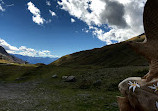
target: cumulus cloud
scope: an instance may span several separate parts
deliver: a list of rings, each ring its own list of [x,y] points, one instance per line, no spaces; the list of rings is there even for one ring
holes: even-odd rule
[[[100,21],[102,24],[106,24],[107,23],[114,26],[119,26],[117,27],[123,28],[127,26],[127,24],[124,18],[125,11],[124,7],[125,6],[117,1],[103,0],[105,3],[105,7],[104,11],[101,12],[99,16],[100,16]]]
[[[46,20],[45,19],[41,17],[41,13],[39,9],[36,7],[35,6],[32,2],[28,2],[27,4],[28,6],[28,10],[33,14],[32,19],[33,21],[39,25],[44,24],[44,23]]]
[[[26,56],[39,57],[58,57],[50,54],[52,53],[48,50],[37,50],[30,48],[25,47],[27,46],[22,46],[18,48],[18,47],[13,46],[9,44],[4,40],[0,38],[0,47],[1,45],[4,49],[5,47],[5,50],[9,53],[14,54],[18,54]]]
[[[52,53],[48,50],[44,50],[38,51],[34,49],[30,48],[28,48],[25,46],[21,46],[20,48],[19,46],[19,51],[15,53],[17,54],[30,56],[35,57],[58,57],[50,54]]]
[[[56,13],[50,10],[49,11],[52,16],[56,16]]]
[[[12,46],[9,44],[4,40],[0,38],[0,46],[1,46],[7,50],[8,51],[18,51],[18,48],[14,46]]]
[[[62,1],[58,1],[58,3],[61,7],[62,10],[68,11],[70,15],[74,16],[79,19],[86,23],[89,27],[89,31],[90,31],[101,40],[106,42],[107,44],[111,44],[113,40],[116,41],[120,42],[128,39],[134,36],[136,36],[144,32],[143,23],[143,10],[146,0],[96,0],[60,0]]]
[[[71,22],[73,23],[76,22],[75,19],[71,18]]]

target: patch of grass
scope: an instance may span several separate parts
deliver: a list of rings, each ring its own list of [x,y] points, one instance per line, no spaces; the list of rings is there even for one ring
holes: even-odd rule
[[[5,66],[1,67],[0,71],[1,71],[5,74],[0,76],[2,76],[4,80],[8,81],[13,80],[18,77],[22,79],[18,80],[22,82],[36,81],[41,83],[31,90],[28,90],[27,96],[28,94],[30,98],[29,103],[29,104],[31,108],[37,111],[41,111],[44,110],[49,111],[53,110],[62,111],[117,111],[119,110],[117,104],[116,96],[120,95],[117,85],[118,86],[119,82],[120,82],[128,77],[137,76],[144,76],[149,68],[146,66],[131,66],[115,68],[109,68],[98,66],[79,66],[69,67],[71,66],[65,67],[59,67],[50,65],[37,67],[32,67],[26,66],[28,67],[13,65],[10,66]],[[77,81],[69,83],[62,80],[62,76],[69,76],[67,75],[71,75],[75,76]],[[99,80],[101,82],[98,87],[94,87],[94,83]],[[17,103],[13,100],[12,102],[18,107],[20,103]],[[52,77],[55,73],[58,77],[56,78],[52,78]],[[5,101],[5,103],[10,104],[12,103],[8,100],[9,101]],[[4,69],[6,69],[7,68],[6,72]]]
[[[25,73],[35,68],[36,66],[35,65],[31,65],[27,64],[28,65],[20,64],[16,64],[12,63],[14,64],[1,64],[0,67],[0,81],[11,82],[15,81],[17,79]]]
[[[118,107],[116,97],[120,95],[118,88],[118,84],[123,80],[129,77],[141,77],[145,75],[148,71],[147,61],[142,57],[137,54],[124,42],[117,44],[94,49],[85,51],[77,52],[73,54],[67,55],[59,59],[50,65],[36,64],[37,65],[9,63],[6,61],[0,61],[3,64],[0,64],[0,82],[17,82],[13,85],[15,88],[11,87],[10,93],[14,92],[18,92],[18,94],[13,94],[13,98],[16,95],[15,99],[10,99],[0,100],[0,106],[5,110],[22,110],[19,108],[23,108],[24,110],[49,111],[119,111]],[[76,76],[76,82],[65,82],[62,80],[62,76],[71,76]],[[141,35],[130,40],[139,42],[144,41],[145,35]],[[57,78],[52,78],[53,75],[57,75]],[[23,86],[19,88],[20,84]],[[11,96],[5,96],[8,98]]]
[[[114,90],[118,90],[117,87],[118,83],[125,79],[129,77],[140,77],[144,76],[147,72],[148,70],[148,66],[130,66],[117,68],[113,68],[99,67],[99,66],[87,68],[89,66],[78,66],[78,68],[74,67],[63,67],[51,66],[47,65],[49,66],[44,66],[35,68],[32,70],[28,71],[21,76],[21,77],[25,78],[25,81],[30,80],[39,79],[44,81],[55,82],[54,84],[58,83],[59,84],[62,86],[61,82],[62,80],[62,76],[67,76],[71,75],[75,76],[77,80],[72,86],[76,88],[85,87],[85,89],[90,88],[95,88],[93,84],[97,81],[101,81],[100,89],[106,89],[110,91]],[[53,75],[57,75],[59,77],[54,79],[53,80],[52,75]]]
[[[111,91],[104,91],[89,89],[83,90],[74,88],[70,87],[57,88],[56,85],[57,84],[52,84],[49,82],[43,82],[45,83],[41,83],[31,94],[38,95],[41,97],[39,105],[35,107],[39,109],[39,107],[46,106],[48,111],[51,110],[70,111],[104,111],[102,110],[109,111],[118,111],[117,101],[116,100],[116,96],[120,95],[118,91],[113,92]],[[39,92],[44,93],[44,95],[42,96],[41,94],[40,96]],[[45,97],[46,94],[48,97],[47,99],[43,98],[43,97],[44,96]],[[66,86],[70,84],[65,85]],[[42,109],[44,109],[43,107]]]

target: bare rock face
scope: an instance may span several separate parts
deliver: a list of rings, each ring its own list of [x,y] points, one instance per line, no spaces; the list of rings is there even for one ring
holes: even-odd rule
[[[15,56],[8,54],[5,49],[1,46],[0,47],[0,60],[6,60],[10,62],[22,64],[25,64],[26,62],[20,59],[15,57]]]
[[[143,17],[144,23],[144,27],[146,36],[146,40],[143,42],[142,43],[128,42],[129,45],[148,60],[150,65],[149,70],[149,71],[143,78],[137,77],[130,78],[126,79],[119,84],[119,89],[121,93],[124,97],[118,97],[118,102],[120,109],[120,111],[158,111],[158,0],[147,0],[147,2],[144,9],[144,13]]]

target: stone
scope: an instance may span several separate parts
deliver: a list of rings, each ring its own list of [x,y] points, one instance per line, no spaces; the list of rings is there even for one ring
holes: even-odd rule
[[[120,111],[128,111],[127,108],[130,109],[132,110],[130,111],[158,111],[158,106],[156,104],[158,101],[158,92],[157,90],[153,88],[153,89],[150,87],[154,87],[155,84],[155,88],[157,87],[158,79],[155,79],[149,82],[145,81],[145,79],[141,79],[140,77],[130,77],[121,82],[118,87],[121,93],[124,97],[118,97],[118,101],[120,109]],[[141,87],[136,87],[134,91],[133,92],[133,87],[130,89],[129,89],[131,85],[129,85],[130,82],[134,83],[134,82],[138,84]]]
[[[117,97],[118,104],[120,109],[120,111],[135,111],[131,106],[127,97]]]
[[[68,78],[68,76],[62,76],[62,80],[63,78],[64,80]]]
[[[62,76],[62,79],[66,82],[75,82],[76,81],[76,77],[74,76]]]
[[[53,78],[57,78],[58,76],[56,74],[51,77]]]

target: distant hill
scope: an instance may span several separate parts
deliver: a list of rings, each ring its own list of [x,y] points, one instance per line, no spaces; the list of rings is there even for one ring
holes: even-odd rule
[[[0,61],[6,61],[12,63],[16,63],[23,64],[26,62],[14,56],[7,53],[5,49],[1,46],[0,47]]]
[[[19,58],[32,64],[42,63],[47,64],[49,64],[58,59],[58,58],[42,57],[36,57],[26,56],[15,54],[13,54],[14,56]]]
[[[63,66],[72,65],[70,66],[79,65],[96,65],[108,67],[117,67],[121,66],[138,65],[148,65],[147,60],[143,57],[138,54],[132,49],[131,49],[129,45],[128,46],[125,42],[121,42],[121,43],[114,44],[102,47],[103,48],[97,48],[90,50],[82,51],[78,52],[68,55],[64,56],[49,65]],[[140,42],[143,41],[145,39],[145,35],[144,34],[140,34],[142,35],[135,37],[129,40],[132,41]]]

